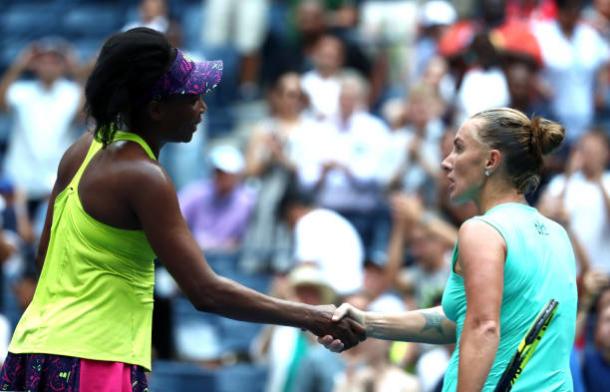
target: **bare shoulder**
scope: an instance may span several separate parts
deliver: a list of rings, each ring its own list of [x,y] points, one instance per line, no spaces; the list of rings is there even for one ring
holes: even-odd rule
[[[460,267],[464,268],[466,263],[471,264],[488,263],[490,259],[504,260],[506,253],[506,243],[504,239],[496,229],[489,224],[479,219],[470,219],[463,223],[458,232],[459,254],[459,263]]]
[[[65,151],[60,161],[57,174],[57,187],[60,191],[67,186],[78,170],[86,156],[93,139],[93,133],[88,131],[87,131]]]
[[[460,247],[461,249],[464,243],[469,244],[473,242],[482,245],[490,241],[493,243],[504,243],[505,241],[498,231],[492,226],[484,221],[479,219],[469,219],[460,226],[458,233],[458,239],[460,243]]]
[[[141,151],[134,149],[135,154],[124,154],[115,166],[115,170],[120,174],[120,183],[132,205],[141,203],[146,200],[150,202],[154,200],[161,203],[163,199],[172,198],[176,198],[176,190],[170,177],[158,161],[150,159]]]

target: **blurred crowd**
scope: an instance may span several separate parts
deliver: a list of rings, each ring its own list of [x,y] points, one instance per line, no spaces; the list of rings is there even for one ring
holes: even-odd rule
[[[558,121],[567,129],[564,147],[547,160],[539,190],[527,196],[530,203],[567,228],[577,254],[581,300],[572,369],[576,391],[602,391],[610,380],[610,28],[610,0],[299,0],[157,0],[87,2],[93,23],[96,9],[115,7],[122,18],[101,35],[142,25],[164,32],[192,57],[225,60],[222,86],[208,97],[206,118],[190,144],[165,146],[160,159],[175,182],[183,215],[212,267],[219,273],[281,297],[313,304],[349,302],[361,308],[383,311],[401,311],[438,305],[450,270],[450,257],[460,224],[476,213],[473,205],[451,205],[440,161],[453,149],[453,135],[463,120],[484,109],[508,106]],[[0,180],[0,258],[2,265],[0,345],[4,352],[13,325],[31,298],[39,271],[34,257],[58,163],[68,145],[92,125],[83,110],[83,84],[95,60],[95,51],[80,50],[59,28],[27,44],[4,65],[0,86],[1,175]],[[195,314],[160,263],[157,269],[154,346],[157,358],[193,362],[212,369],[236,362],[263,364],[267,370],[266,391],[438,391],[453,347],[369,340],[355,349],[340,355],[327,352],[306,332],[285,327],[257,327]],[[2,12],[6,15],[29,1],[8,2]]]

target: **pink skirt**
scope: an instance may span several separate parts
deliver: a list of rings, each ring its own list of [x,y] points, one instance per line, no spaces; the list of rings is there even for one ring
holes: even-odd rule
[[[148,388],[145,370],[140,366],[122,363],[92,360],[49,354],[15,354],[9,353],[5,361],[0,374],[0,391],[57,392],[147,392]]]

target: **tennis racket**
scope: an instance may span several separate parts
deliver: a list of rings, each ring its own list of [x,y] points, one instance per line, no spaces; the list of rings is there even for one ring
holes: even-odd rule
[[[556,312],[558,304],[557,300],[551,299],[538,315],[525,336],[520,343],[516,352],[501,377],[495,389],[495,392],[506,392],[510,391],[513,385],[521,374],[526,365],[531,358],[539,342],[546,331]]]

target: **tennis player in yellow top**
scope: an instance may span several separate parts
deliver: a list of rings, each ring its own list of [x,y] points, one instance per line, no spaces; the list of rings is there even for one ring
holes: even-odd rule
[[[0,390],[53,391],[144,391],[147,387],[144,369],[151,369],[151,333],[155,255],[162,261],[197,309],[247,321],[287,325],[309,330],[318,336],[328,334],[337,337],[349,348],[365,338],[363,328],[351,319],[339,324],[331,322],[334,306],[315,307],[271,298],[216,275],[207,264],[181,216],[174,187],[166,173],[157,161],[160,149],[167,142],[189,142],[206,109],[203,94],[215,87],[221,80],[222,61],[194,62],[169,44],[164,35],[148,28],[138,28],[111,36],[104,45],[85,89],[88,113],[95,122],[95,131],[84,135],[67,150],[60,164],[50,203],[38,256],[44,263],[35,295],[16,328],[0,378]]]

